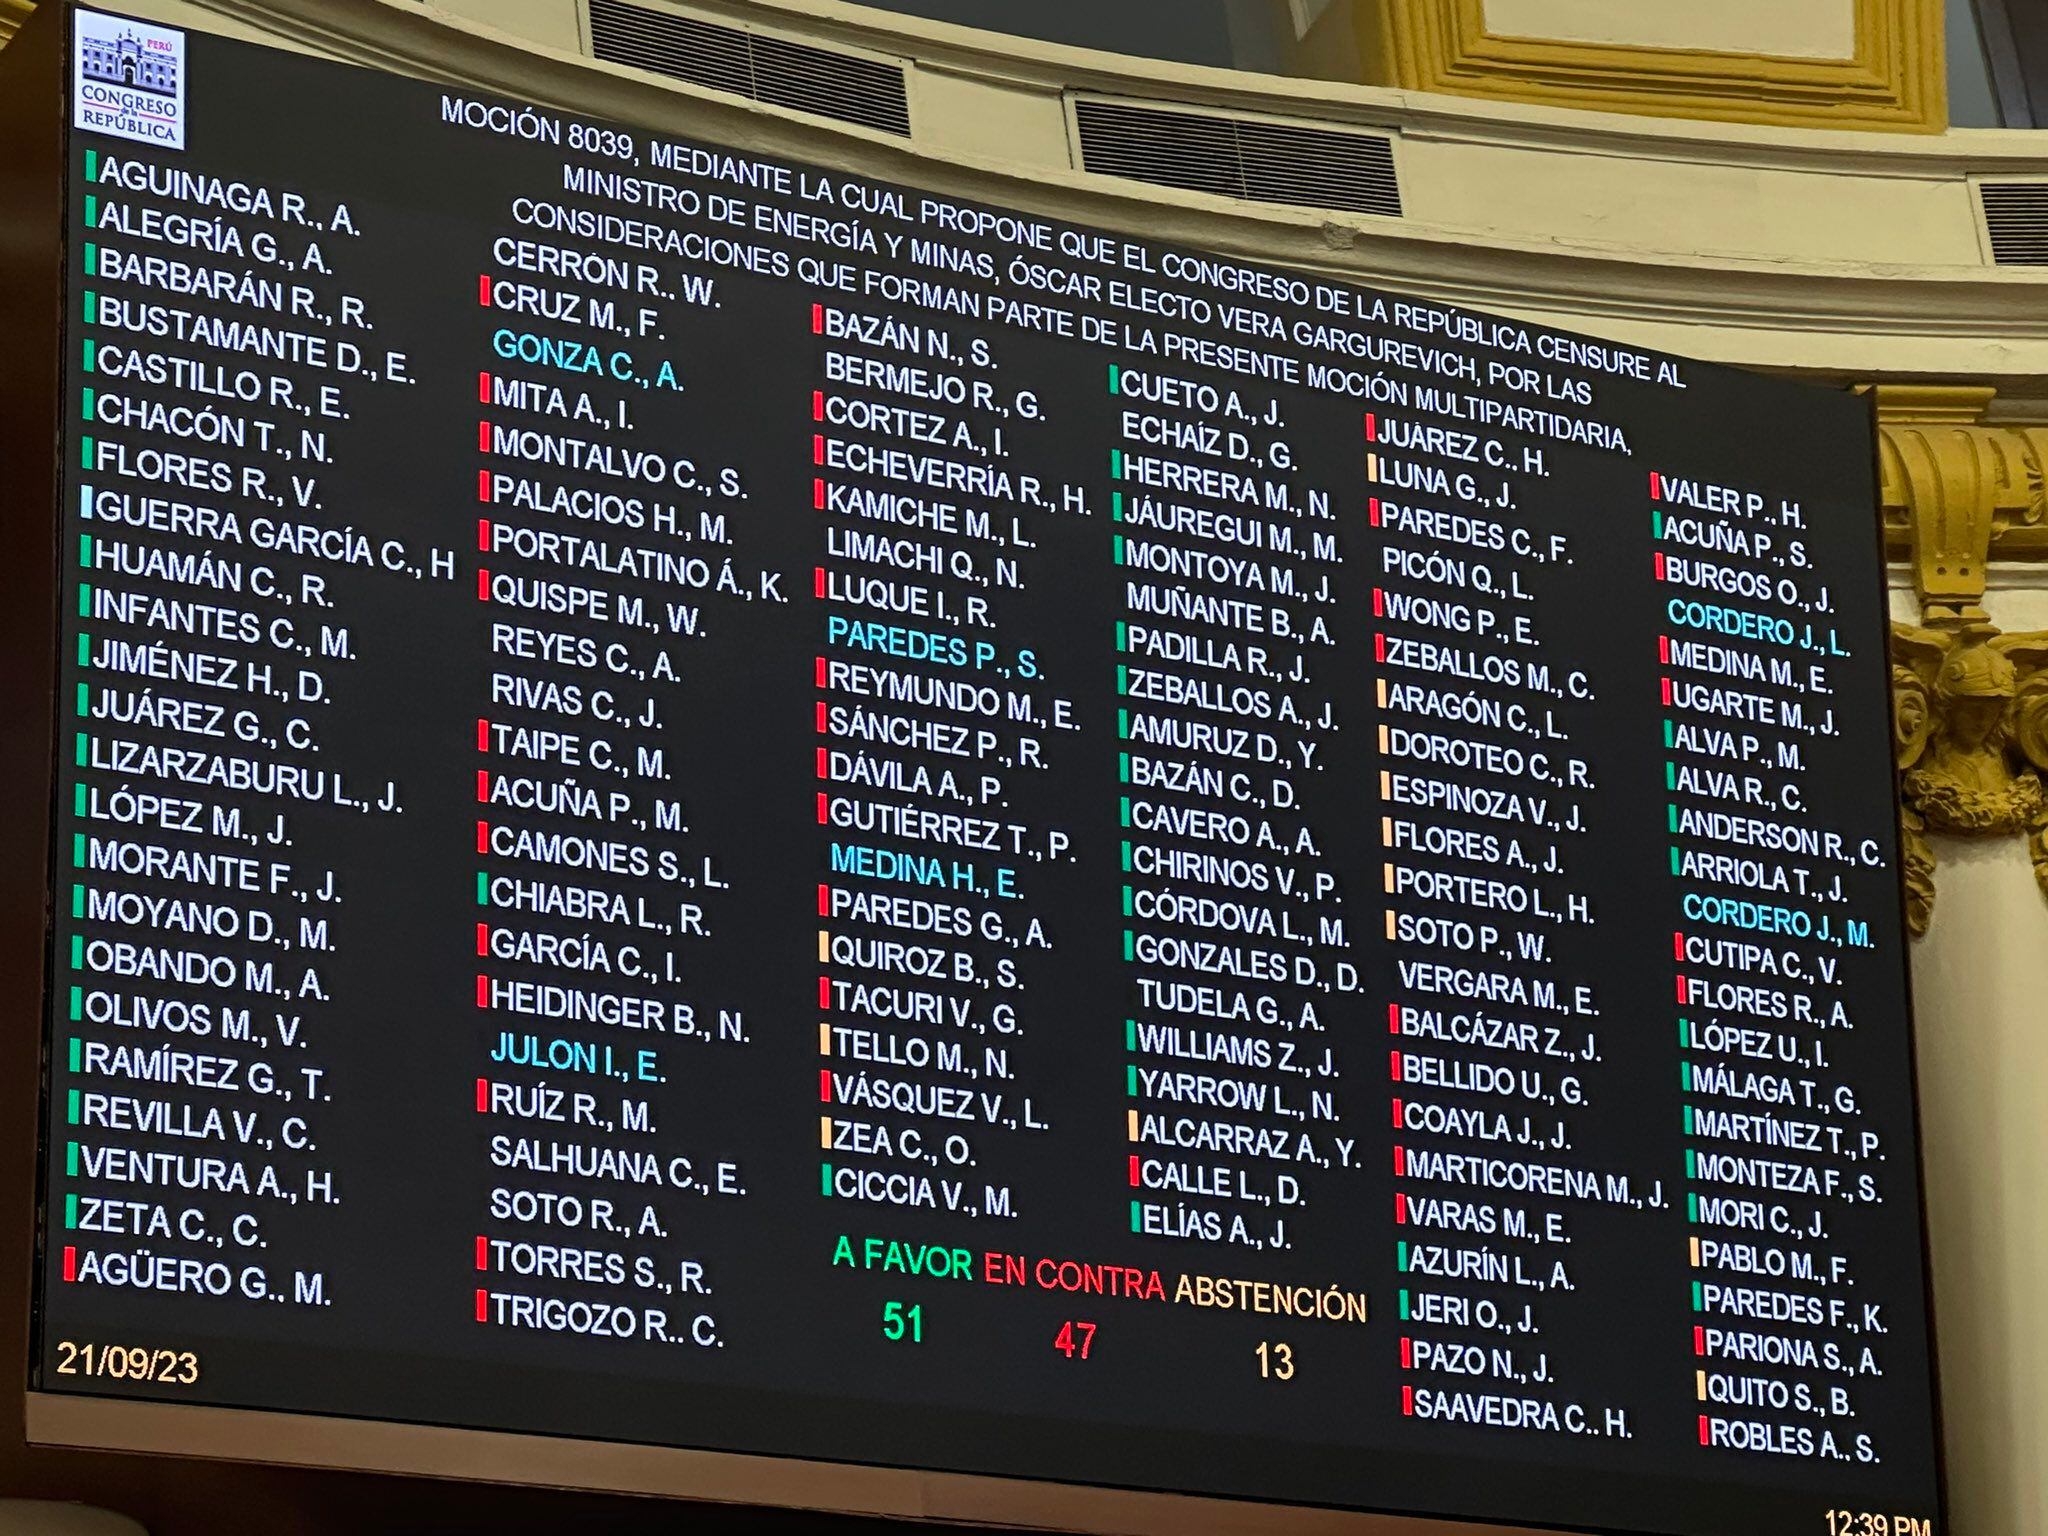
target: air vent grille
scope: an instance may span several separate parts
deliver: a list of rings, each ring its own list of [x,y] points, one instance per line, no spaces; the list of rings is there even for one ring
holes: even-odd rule
[[[1980,190],[1994,263],[2004,265],[2048,266],[2048,181],[1981,184]]]
[[[594,57],[660,73],[695,84],[767,103],[905,136],[910,132],[905,78],[900,66],[616,0],[588,0]]]
[[[1261,202],[1347,210],[1398,218],[1402,211],[1390,137],[1090,100],[1075,103],[1084,170]]]

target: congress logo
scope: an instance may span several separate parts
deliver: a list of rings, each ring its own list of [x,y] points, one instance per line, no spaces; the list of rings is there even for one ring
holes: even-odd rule
[[[184,148],[185,72],[185,33],[81,9],[74,12],[74,123],[77,128],[174,149]]]

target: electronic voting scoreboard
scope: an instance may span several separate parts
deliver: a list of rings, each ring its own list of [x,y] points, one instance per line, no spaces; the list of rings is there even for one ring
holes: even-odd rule
[[[511,100],[78,9],[63,65],[61,428],[45,517],[56,575],[35,1394],[272,1411],[1583,1530],[1781,1536],[1936,1532],[1938,1493],[1870,409],[1857,397]]]

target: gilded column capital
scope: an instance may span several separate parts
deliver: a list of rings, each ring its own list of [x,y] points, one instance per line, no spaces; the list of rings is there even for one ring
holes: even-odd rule
[[[2048,894],[2048,632],[2001,633],[1983,607],[1990,560],[2048,558],[2048,428],[1994,420],[1995,389],[1968,385],[1881,385],[1874,388],[1879,426],[1880,498],[1887,553],[1910,567],[1921,623],[1891,626],[1893,708],[1908,922],[1914,934],[1925,933],[1933,913],[1936,857],[1928,834],[2025,837],[2040,886]]]
[[[1891,638],[1895,763],[1898,773],[1908,922],[1916,936],[1926,930],[1933,911],[1935,855],[1926,834],[2025,837],[2039,887],[2048,896],[2048,631],[2006,633],[1989,623],[1975,622],[1944,630],[1894,623]]]
[[[1983,600],[1988,562],[1994,557],[2037,558],[2048,554],[2048,484],[2044,484],[2044,466],[2048,466],[2048,427],[2008,425],[1987,420],[1996,392],[1990,387],[1942,385],[1881,385],[1875,387],[1880,435],[1881,502],[1888,552],[1909,560],[1924,625],[1950,629],[1985,622]]]

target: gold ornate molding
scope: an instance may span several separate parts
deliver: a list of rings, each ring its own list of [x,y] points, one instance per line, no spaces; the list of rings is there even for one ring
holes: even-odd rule
[[[1887,553],[1909,562],[1924,624],[1939,629],[1982,623],[1987,564],[1992,559],[2048,559],[2048,427],[1994,424],[1986,419],[1996,394],[1992,388],[1961,386],[1878,386],[1875,391],[1880,431],[1881,501]]]
[[[28,17],[34,8],[35,0],[0,0],[0,47],[4,47]]]
[[[2004,633],[1988,620],[1983,604],[1990,559],[2048,557],[2048,427],[2002,424],[1989,419],[1997,391],[1978,386],[1877,386],[1882,511],[1887,554],[1910,567],[1922,623],[1892,625],[1893,712],[1908,923],[1914,934],[1924,934],[1934,912],[1936,856],[1928,835],[2024,836],[2041,891],[2048,896],[2048,632]]]
[[[1854,0],[1855,48],[1852,57],[1835,59],[1579,42],[1496,34],[1485,25],[1485,0],[1353,0],[1367,67],[1390,71],[1394,83],[1410,89],[1651,115],[1795,126],[1938,133],[1947,127],[1943,0]]]
[[[2024,836],[2040,890],[2048,896],[2048,683],[2048,631],[2005,634],[1989,623],[1970,623],[1948,632],[1895,623],[1892,627],[1894,741],[1900,793],[1903,861],[1909,926],[1915,935],[1924,934],[1933,915],[1936,856],[1927,834]]]

